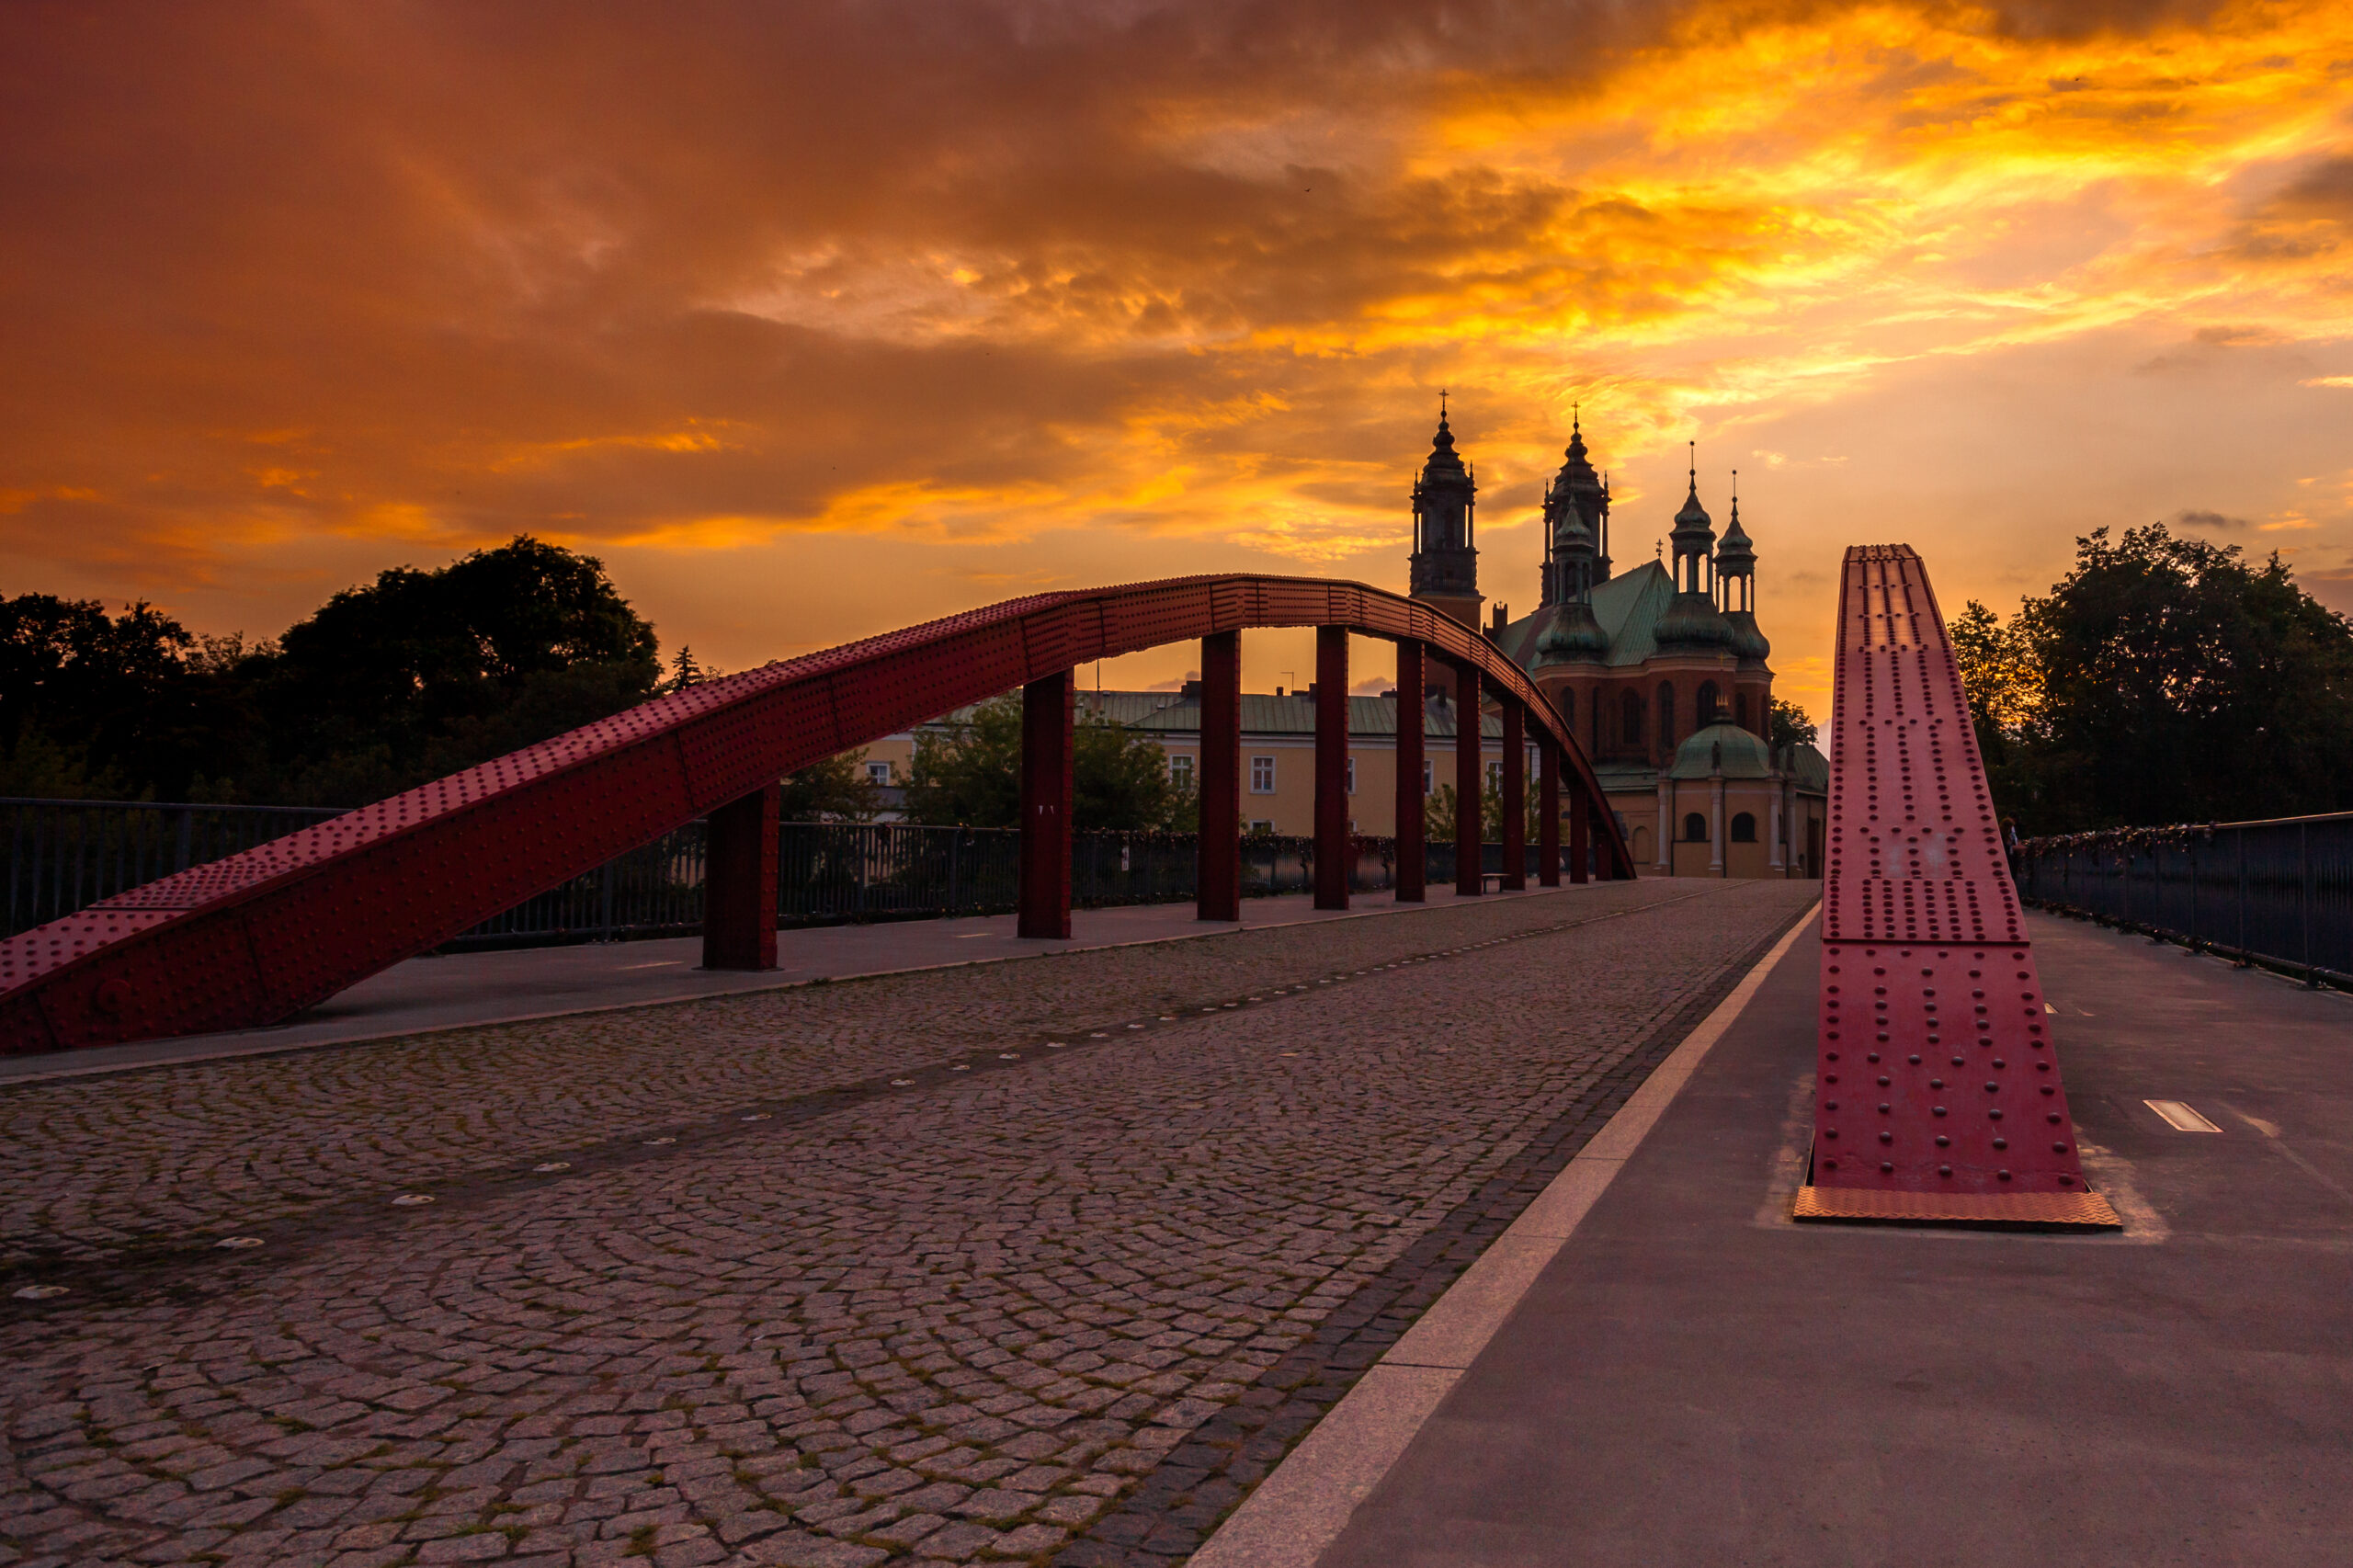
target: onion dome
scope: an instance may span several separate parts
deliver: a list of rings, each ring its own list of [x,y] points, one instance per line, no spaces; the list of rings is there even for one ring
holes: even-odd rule
[[[1688,592],[1677,594],[1657,624],[1654,635],[1661,648],[1718,649],[1731,646],[1733,628],[1707,594]]]
[[[1709,553],[1715,542],[1711,517],[1696,495],[1696,472],[1691,477],[1687,501],[1676,516],[1670,537],[1677,555]]]
[[[1535,667],[1601,661],[1608,652],[1608,641],[1586,601],[1580,599],[1553,606],[1550,619],[1535,642]]]
[[[1747,575],[1753,572],[1756,559],[1753,542],[1740,524],[1736,494],[1732,502],[1730,517],[1726,529],[1715,550],[1716,571],[1719,577],[1733,577]]]
[[[1753,613],[1746,610],[1722,611],[1722,619],[1730,629],[1729,647],[1743,663],[1763,663],[1769,657],[1770,645],[1758,627]]]

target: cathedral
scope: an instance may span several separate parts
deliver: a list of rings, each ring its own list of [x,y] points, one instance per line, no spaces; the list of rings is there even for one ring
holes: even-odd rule
[[[1476,476],[1456,447],[1443,407],[1431,450],[1414,485],[1410,594],[1489,636],[1527,670],[1583,742],[1640,866],[1647,874],[1733,877],[1809,877],[1820,875],[1829,768],[1813,745],[1771,745],[1769,644],[1756,619],[1756,548],[1741,523],[1736,494],[1721,537],[1698,494],[1696,469],[1668,536],[1672,555],[1618,574],[1611,560],[1609,483],[1593,465],[1577,419],[1561,467],[1543,494],[1544,554],[1537,610],[1514,621],[1501,604],[1483,617],[1474,531]]]

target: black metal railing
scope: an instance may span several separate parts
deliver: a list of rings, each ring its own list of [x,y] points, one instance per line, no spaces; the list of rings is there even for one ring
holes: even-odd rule
[[[90,904],[188,868],[217,860],[343,813],[340,810],[132,802],[0,799],[0,823],[5,823],[7,846],[6,930],[6,936],[68,915]]]
[[[2061,913],[2076,914],[2299,976],[2310,983],[2353,987],[2353,812],[2259,822],[2115,830],[2031,840],[2021,846],[2014,866],[2022,898]]]
[[[180,869],[215,860],[341,813],[337,810],[0,799],[9,835],[6,936],[45,923]],[[779,916],[788,926],[1007,913],[1018,903],[1018,832],[898,824],[786,824],[779,840]],[[692,935],[701,929],[704,872],[704,825],[697,821],[487,920],[446,945],[455,950]],[[1081,908],[1185,901],[1196,894],[1196,838],[1188,834],[1084,832],[1074,835],[1073,896]],[[1313,840],[1256,835],[1243,841],[1244,891],[1249,897],[1300,892],[1313,885]],[[1394,840],[1356,838],[1349,884],[1359,892],[1395,887]],[[1454,881],[1454,846],[1428,846],[1426,876],[1433,887]],[[1491,875],[1502,869],[1501,846],[1489,844],[1482,865]],[[1526,871],[1535,880],[1538,858],[1530,848]]]

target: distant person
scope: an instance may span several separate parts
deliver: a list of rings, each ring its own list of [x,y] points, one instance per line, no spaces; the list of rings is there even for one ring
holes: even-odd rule
[[[2004,818],[2001,826],[2002,837],[2009,868],[2014,877],[2017,873],[2021,842],[2014,818]]]

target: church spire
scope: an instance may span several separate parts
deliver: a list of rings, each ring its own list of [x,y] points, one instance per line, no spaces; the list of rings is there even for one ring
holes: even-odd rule
[[[1577,591],[1568,580],[1569,568],[1563,558],[1573,530],[1581,530],[1588,541],[1584,589],[1608,580],[1611,574],[1608,525],[1609,497],[1607,484],[1594,468],[1581,431],[1581,403],[1573,403],[1572,437],[1563,453],[1563,463],[1547,487],[1543,501],[1545,560],[1541,604],[1569,603]]]

